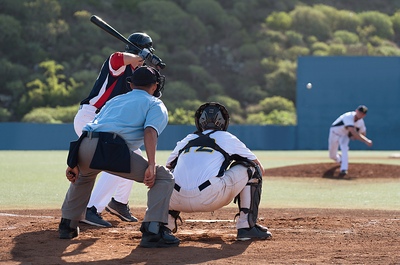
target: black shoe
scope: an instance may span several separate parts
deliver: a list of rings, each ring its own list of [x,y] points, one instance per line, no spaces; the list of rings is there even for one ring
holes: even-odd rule
[[[136,222],[139,220],[135,217],[131,215],[130,209],[128,204],[124,204],[117,201],[113,198],[112,198],[110,202],[108,204],[105,209],[110,213],[115,215],[119,217],[122,221],[131,222]]]
[[[98,212],[95,206],[93,206],[91,207],[86,209],[85,219],[81,220],[81,222],[91,225],[97,226],[100,227],[112,227],[112,224],[104,220]]]
[[[78,236],[79,232],[79,227],[75,228],[71,228],[70,225],[71,221],[72,220],[68,219],[61,218],[61,220],[59,226],[59,238],[62,239],[71,239]]]
[[[342,177],[347,175],[348,173],[348,171],[346,170],[341,170],[339,174],[339,176],[341,176]]]
[[[142,233],[142,238],[140,244],[141,247],[148,248],[161,248],[174,247],[179,246],[180,240],[172,234],[171,230],[157,222],[143,222],[140,230]]]
[[[268,231],[265,231],[268,229],[265,227],[263,227],[256,224],[254,227],[250,228],[244,228],[238,229],[237,236],[237,240],[242,241],[244,241],[252,239],[268,239],[272,238],[272,234]]]
[[[262,231],[267,232],[268,231],[268,227],[265,227],[261,225],[257,224],[254,225],[257,226],[258,229]]]

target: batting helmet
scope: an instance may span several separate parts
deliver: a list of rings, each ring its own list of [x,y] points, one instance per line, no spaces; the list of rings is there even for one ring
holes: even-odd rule
[[[208,129],[221,130],[226,131],[228,127],[229,123],[229,114],[226,108],[222,104],[215,102],[209,102],[204,104],[199,107],[195,114],[195,122],[196,126],[199,131],[204,131]]]
[[[128,38],[128,40],[137,46],[141,49],[146,48],[150,50],[152,53],[156,50],[152,47],[152,40],[150,36],[145,33],[136,32],[138,33],[136,33],[131,34]],[[125,48],[125,51],[130,53],[137,54],[141,51],[140,50],[128,44]]]

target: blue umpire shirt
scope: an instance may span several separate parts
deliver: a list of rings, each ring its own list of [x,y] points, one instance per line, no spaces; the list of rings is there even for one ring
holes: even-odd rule
[[[144,129],[149,126],[155,129],[159,136],[168,124],[168,112],[163,102],[159,99],[142,90],[135,89],[127,93],[114,97],[106,103],[94,120],[83,127],[83,131],[94,132],[106,132],[115,133],[119,135],[124,139],[131,150],[135,150],[141,147],[144,143]]]

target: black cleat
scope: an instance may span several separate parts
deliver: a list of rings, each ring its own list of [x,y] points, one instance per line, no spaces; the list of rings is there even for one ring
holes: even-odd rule
[[[136,222],[139,220],[131,214],[130,209],[128,204],[124,204],[117,201],[113,198],[112,198],[110,202],[108,204],[105,209],[110,213],[119,217],[122,221],[131,222]]]
[[[59,238],[62,239],[71,239],[78,236],[79,232],[79,227],[75,228],[71,228],[70,225],[71,221],[72,220],[68,219],[61,218],[61,220],[59,226]]]
[[[164,226],[159,223],[155,224],[157,222],[143,222],[140,230],[142,233],[142,238],[140,243],[140,247],[149,248],[161,248],[174,247],[179,246],[180,240],[172,234],[171,230]],[[151,230],[153,231],[158,230],[158,232],[156,233],[149,231]],[[149,226],[153,226],[154,227],[149,229]],[[159,227],[154,230],[155,226]]]
[[[103,219],[99,213],[97,211],[96,207],[94,206],[91,207],[86,209],[85,219],[81,220],[81,222],[91,225],[97,226],[100,227],[112,227],[112,224]]]
[[[256,224],[254,227],[250,228],[244,228],[238,229],[237,236],[237,240],[241,241],[245,241],[253,239],[270,239],[272,238],[272,234],[269,231],[268,232],[266,227],[263,227]]]

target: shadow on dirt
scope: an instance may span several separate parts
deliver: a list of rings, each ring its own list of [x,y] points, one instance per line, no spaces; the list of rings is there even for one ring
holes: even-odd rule
[[[341,175],[339,170],[340,166],[338,165],[335,166],[329,169],[323,173],[322,178],[334,179],[339,180],[351,180],[355,178],[348,176],[350,175]]]
[[[95,244],[98,239],[70,240],[62,240],[58,238],[58,231],[44,230],[46,231],[40,231],[23,233],[14,238],[14,248],[10,251],[14,261],[22,262],[20,264],[70,264],[65,260],[74,256],[81,255],[88,252],[86,249]]]
[[[130,256],[126,257],[125,262],[134,263],[162,264],[211,264],[217,260],[241,255],[248,247],[251,243],[251,241],[247,241],[243,242],[233,241],[232,244],[225,242],[221,237],[208,237],[207,240],[203,240],[199,241],[195,239],[187,239],[180,237],[182,239],[183,247],[182,245],[177,248],[164,249],[160,249],[155,253],[154,249],[144,249],[140,247],[133,249]],[[190,241],[196,241],[196,246],[185,246],[184,243]]]
[[[150,249],[142,248],[138,246],[139,240],[134,239],[130,245],[119,244],[119,247],[123,247],[132,248],[132,251],[127,255],[119,253],[112,254],[112,248],[101,246],[108,243],[97,241],[103,241],[102,237],[106,237],[106,233],[101,237],[89,238],[76,238],[72,240],[62,240],[58,238],[58,232],[55,230],[46,230],[42,231],[23,233],[17,236],[13,240],[14,246],[11,251],[12,261],[24,264],[109,264],[175,264],[187,264],[208,263],[220,259],[241,255],[248,247],[252,241],[240,242],[232,240],[227,240],[217,236],[211,236],[204,240],[193,239],[189,235],[181,237],[181,246],[172,248]],[[97,252],[98,248],[109,249],[110,252]],[[196,241],[196,246],[189,244]]]

